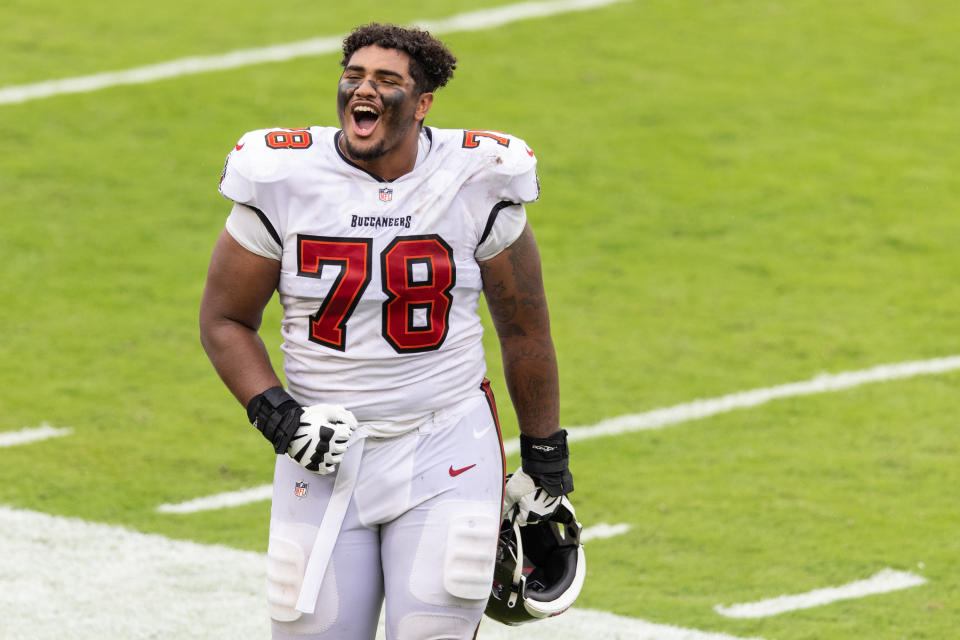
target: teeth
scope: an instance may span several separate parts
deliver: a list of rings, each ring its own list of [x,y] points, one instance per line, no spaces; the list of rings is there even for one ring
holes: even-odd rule
[[[358,106],[354,107],[354,113],[363,112],[368,112],[377,115],[376,110],[371,107],[363,105]]]

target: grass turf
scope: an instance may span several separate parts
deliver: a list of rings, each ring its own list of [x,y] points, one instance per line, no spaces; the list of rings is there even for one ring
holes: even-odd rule
[[[809,378],[817,373],[960,353],[957,331],[958,134],[950,106],[960,97],[951,79],[960,11],[944,2],[633,2],[445,38],[461,59],[456,80],[439,94],[430,125],[508,130],[530,142],[539,157],[544,199],[528,211],[541,245],[562,374],[564,425],[582,424],[697,398]],[[47,423],[76,429],[72,437],[0,451],[0,503],[263,551],[266,503],[190,516],[158,515],[156,505],[269,482],[272,458],[220,383],[199,348],[195,317],[209,252],[229,205],[215,193],[223,156],[243,130],[270,125],[333,124],[338,56],[332,55],[1,107],[0,238],[2,430]],[[689,627],[776,638],[944,638],[958,627],[955,529],[958,439],[952,420],[956,374],[775,403],[667,430],[578,443],[574,448],[575,502],[583,522],[629,522],[629,534],[588,545],[590,575],[579,605]],[[2,43],[1,86],[342,32],[373,17],[398,20],[450,15],[467,4],[326,7],[281,1],[277,20],[266,20],[253,3],[236,5],[229,15],[182,3],[90,12],[49,0],[44,5],[13,3],[0,11],[17,36]],[[711,607],[867,578],[884,566],[917,571],[931,580],[925,587],[756,621],[723,620]],[[517,433],[489,335],[489,359],[508,435]],[[264,338],[278,354],[277,308],[266,317]]]

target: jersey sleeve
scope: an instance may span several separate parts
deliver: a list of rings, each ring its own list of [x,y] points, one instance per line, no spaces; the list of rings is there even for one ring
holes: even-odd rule
[[[477,260],[482,262],[491,259],[513,244],[525,228],[527,219],[524,205],[504,201],[496,206],[491,213],[474,255]]]
[[[534,152],[523,140],[510,135],[484,131],[480,135],[488,161],[480,178],[485,184],[485,198],[488,207],[475,255],[478,261],[490,260],[515,242],[525,228],[527,220],[524,204],[536,201],[539,197],[540,189],[536,169],[537,162]]]
[[[239,154],[251,141],[253,131],[242,136],[233,149],[228,153],[219,185],[219,192],[226,198],[241,204],[252,204],[255,197],[255,185],[250,175],[250,152],[244,155]]]
[[[263,218],[263,214],[257,210],[245,205],[235,203],[226,222],[226,231],[243,247],[256,255],[280,261],[282,257],[282,246],[276,233]]]
[[[267,147],[266,139],[271,129],[246,132],[228,154],[219,185],[219,191],[226,198],[237,204],[244,205],[253,210],[266,230],[280,240],[281,225],[279,212],[282,208],[283,190],[278,188],[290,172],[290,163],[285,161],[285,155]]]

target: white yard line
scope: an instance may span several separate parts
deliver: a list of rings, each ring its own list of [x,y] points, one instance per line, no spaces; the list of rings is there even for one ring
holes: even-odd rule
[[[586,542],[591,540],[611,538],[625,533],[631,529],[630,525],[625,523],[612,525],[605,523],[601,523],[585,528],[581,533],[581,542]]]
[[[786,612],[819,606],[843,600],[853,599],[905,589],[925,584],[927,580],[920,576],[907,572],[898,571],[887,568],[867,579],[853,582],[837,587],[822,588],[805,593],[793,595],[782,595],[778,597],[755,602],[724,606],[718,605],[713,608],[722,615],[732,618],[758,618],[776,615]]]
[[[296,58],[328,54],[340,51],[345,33],[272,46],[237,50],[218,55],[189,57],[129,69],[0,88],[0,104],[20,103],[58,95],[89,92],[116,86],[148,83],[160,80],[195,74],[232,69],[263,63],[287,61]],[[488,29],[518,21],[576,11],[589,10],[620,2],[624,0],[556,0],[541,2],[527,2],[474,11],[432,21],[423,20],[416,23],[431,30],[436,35],[454,32]]]
[[[709,417],[739,409],[755,407],[777,399],[845,390],[863,385],[919,376],[945,373],[960,369],[960,355],[927,360],[881,365],[866,369],[835,374],[822,374],[806,381],[750,390],[713,398],[693,401],[642,413],[620,416],[589,426],[567,428],[570,442],[637,431],[659,429],[685,422]],[[257,488],[205,497],[174,505],[162,505],[163,511],[169,513],[183,513],[238,505],[236,494],[246,494],[256,499],[270,499],[270,485],[263,485]],[[519,440],[515,438],[504,442],[504,450],[509,455],[519,452]]]
[[[176,504],[163,504],[156,508],[159,513],[184,514],[236,506],[258,501],[269,500],[272,496],[272,485],[268,484],[248,489],[217,494],[199,498]]]
[[[66,436],[72,433],[72,429],[68,428],[56,428],[44,423],[40,427],[32,428],[25,428],[18,431],[6,432],[0,433],[0,448],[22,445],[53,438]]]
[[[0,578],[0,636],[5,640],[60,640],[66,636],[76,640],[172,638],[235,639],[266,640],[269,636],[269,621],[265,599],[265,558],[263,554],[139,533],[127,529],[0,506],[0,546],[4,556]],[[597,611],[572,609],[559,617],[514,629],[485,619],[478,636],[484,640],[552,640],[560,636],[582,640],[740,640],[733,636],[653,623]],[[383,639],[382,621],[378,639]]]
[[[863,385],[927,375],[944,373],[960,369],[960,355],[933,359],[881,365],[866,369],[832,374],[823,373],[809,380],[770,387],[754,389],[709,399],[697,400],[647,412],[622,416],[603,421],[593,426],[568,428],[568,441],[576,441],[637,431],[658,429],[684,422],[709,417],[739,409],[755,407],[778,399],[846,390]],[[519,441],[513,440],[505,444],[508,453],[519,452]]]

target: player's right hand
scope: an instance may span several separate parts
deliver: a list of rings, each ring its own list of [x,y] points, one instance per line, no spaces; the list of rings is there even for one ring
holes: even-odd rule
[[[305,408],[299,418],[300,423],[287,449],[287,454],[309,471],[322,475],[326,475],[334,471],[341,460],[347,448],[347,442],[358,425],[357,420],[351,412],[340,406],[324,404],[317,404]]]

